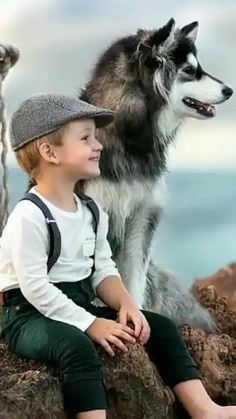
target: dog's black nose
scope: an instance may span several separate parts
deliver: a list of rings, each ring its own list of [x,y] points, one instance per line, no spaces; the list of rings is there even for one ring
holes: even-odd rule
[[[223,95],[227,98],[231,97],[233,93],[233,89],[227,86],[225,86],[222,90]]]

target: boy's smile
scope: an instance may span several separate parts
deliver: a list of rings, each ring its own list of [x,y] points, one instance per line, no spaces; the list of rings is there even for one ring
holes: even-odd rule
[[[83,119],[79,120],[76,120],[70,123],[63,138],[63,144],[55,149],[61,169],[65,170],[66,173],[76,181],[80,179],[85,179],[101,175],[100,174],[99,162],[103,146],[98,141],[95,136],[96,125],[93,119]]]

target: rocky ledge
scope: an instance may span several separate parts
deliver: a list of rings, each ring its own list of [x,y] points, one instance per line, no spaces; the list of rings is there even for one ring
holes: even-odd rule
[[[192,329],[187,326],[181,328],[182,335],[188,347],[200,370],[205,386],[212,397],[217,401],[223,404],[236,404],[236,270],[236,264],[231,264],[210,277],[195,281],[192,290],[199,300],[215,317],[218,328],[218,333],[208,335],[200,329]],[[101,349],[100,354],[103,360],[103,368],[105,384],[109,395],[110,407],[108,414],[108,419],[150,419],[183,418],[188,416],[175,401],[174,396],[170,389],[164,386],[156,368],[150,361],[144,349],[137,344],[130,346],[127,354],[119,353],[112,359]],[[62,397],[58,380],[55,372],[38,363],[22,359],[9,351],[6,344],[0,339],[0,419],[57,419],[67,418],[63,409]]]

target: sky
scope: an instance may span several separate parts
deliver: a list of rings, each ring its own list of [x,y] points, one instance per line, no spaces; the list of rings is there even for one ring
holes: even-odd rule
[[[205,70],[222,80],[236,91],[236,50],[235,46],[236,34],[236,0],[230,0],[181,0],[146,0],[145,2],[136,0],[0,0],[0,43],[11,43],[20,49],[20,60],[8,75],[3,88],[6,105],[7,121],[18,104],[26,98],[35,93],[58,92],[69,94],[76,94],[89,78],[90,72],[98,57],[115,39],[136,32],[137,28],[153,29],[162,26],[171,17],[175,18],[177,26],[182,26],[195,20],[199,20],[199,33],[197,41],[200,62]],[[208,121],[190,120],[183,125],[169,154],[169,169],[214,170],[236,169],[236,93],[229,101],[217,107],[217,117]],[[9,163],[14,163],[13,155],[9,150]]]

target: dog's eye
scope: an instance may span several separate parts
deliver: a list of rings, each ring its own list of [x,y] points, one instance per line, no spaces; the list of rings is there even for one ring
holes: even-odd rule
[[[194,75],[196,71],[195,67],[191,66],[187,66],[183,68],[183,70],[186,74],[190,75]]]

